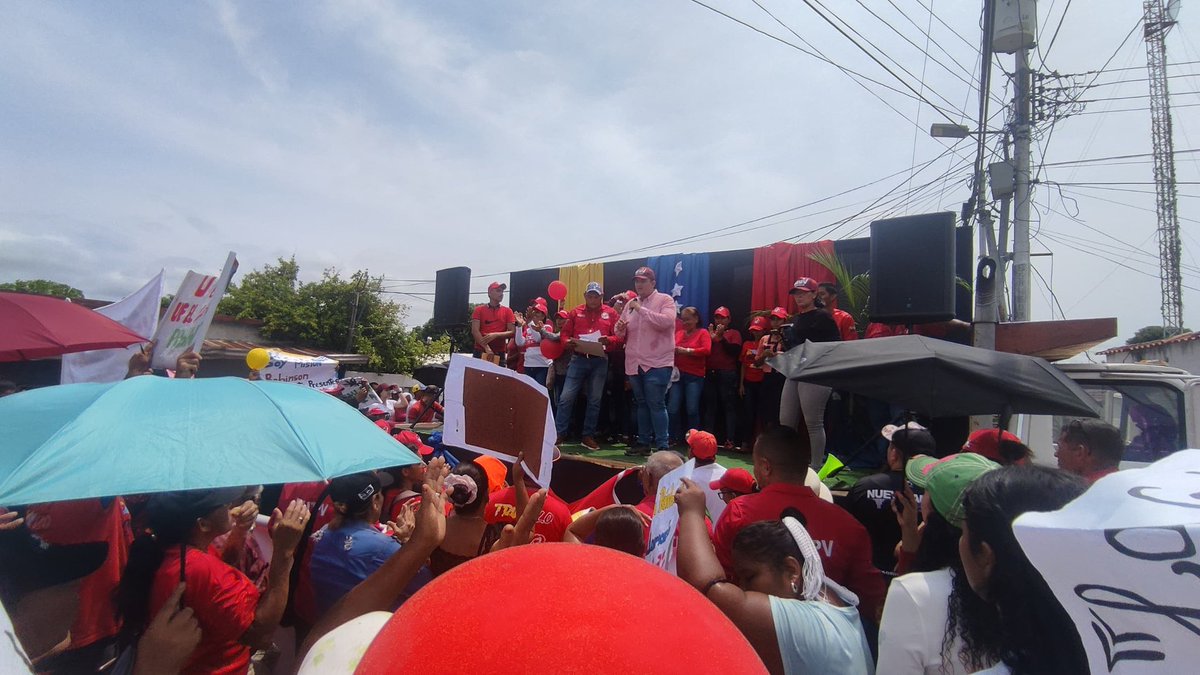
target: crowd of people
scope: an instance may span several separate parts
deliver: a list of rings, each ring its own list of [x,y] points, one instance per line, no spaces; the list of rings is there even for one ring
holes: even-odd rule
[[[749,341],[741,338],[723,307],[706,330],[693,307],[676,314],[672,298],[654,290],[653,271],[641,268],[633,290],[605,303],[599,284],[588,285],[585,304],[546,325],[546,303],[537,301],[511,334],[481,321],[474,331],[482,357],[505,362],[498,340],[524,348],[524,371],[540,384],[555,388],[559,360],[568,362],[556,400],[561,414],[584,392],[584,440],[595,440],[614,361],[630,387],[641,463],[571,503],[526,475],[520,454],[511,465],[489,456],[449,461],[411,426],[440,419],[439,390],[430,386],[411,393],[386,385],[346,379],[328,391],[394,436],[409,463],[307,483],[244,486],[98,498],[0,509],[0,593],[7,630],[32,673],[350,673],[407,604],[440,592],[439,583],[478,568],[482,558],[519,546],[604,547],[645,565],[664,477],[691,459],[695,468],[673,496],[679,519],[662,585],[685,584],[723,615],[754,652],[744,672],[801,673],[1087,673],[1080,632],[1014,538],[1012,523],[1022,512],[1058,510],[1118,467],[1125,447],[1119,430],[1097,419],[1078,419],[1062,424],[1055,447],[1058,469],[1032,465],[1031,450],[1010,432],[987,428],[973,433],[958,453],[941,457],[930,431],[916,422],[882,427],[887,462],[836,500],[812,470],[824,453],[824,431],[815,424],[829,391],[772,379],[764,358],[808,339],[841,340],[854,324],[819,306],[819,284],[802,278],[791,289],[797,312],[752,318]],[[552,598],[510,597],[499,577],[476,589],[531,616],[553,614],[533,650],[554,650],[585,637]],[[717,452],[733,442],[705,429],[703,411],[725,420],[717,429],[753,429],[749,470],[721,466]],[[731,401],[747,398],[748,383],[777,397],[776,416],[750,428]],[[654,607],[623,605],[603,594],[589,599],[586,615],[603,623],[629,621]],[[624,503],[617,498],[616,482],[635,474],[642,498]],[[201,357],[189,351],[177,361],[174,377],[195,377]],[[487,320],[509,321],[499,305],[505,286],[493,284]],[[148,375],[149,355],[137,352],[130,361],[129,377]],[[528,348],[548,342],[560,347],[539,359]],[[625,577],[589,579],[616,589]],[[558,415],[558,433],[568,432],[572,416]],[[716,408],[700,405],[710,383]],[[536,567],[513,573],[572,573]],[[453,613],[424,620],[454,623]],[[403,628],[417,640],[425,626]],[[711,650],[734,649],[714,641]]]
[[[825,408],[832,391],[827,387],[787,380],[770,366],[766,359],[804,343],[860,339],[854,316],[838,308],[837,284],[800,277],[788,290],[791,306],[762,311],[735,320],[728,307],[716,307],[706,325],[698,308],[678,305],[671,296],[657,290],[655,270],[645,266],[634,272],[633,288],[607,297],[599,282],[586,284],[583,304],[550,316],[546,299],[538,297],[520,314],[503,305],[507,285],[496,282],[488,287],[488,302],[475,308],[471,321],[475,355],[526,374],[546,388],[554,408],[559,442],[577,439],[586,449],[597,450],[602,442],[627,444],[630,456],[646,456],[657,450],[683,447],[686,429],[702,429],[714,434],[724,451],[748,454],[759,431],[778,424],[806,431],[819,465],[826,450]],[[883,337],[908,333],[905,327],[869,323],[863,337]]]
[[[1086,673],[1080,634],[1015,540],[1011,521],[1025,511],[1055,511],[1116,468],[1123,446],[1118,431],[1098,420],[1074,420],[1063,426],[1056,447],[1060,469],[1032,466],[1028,448],[1007,431],[980,430],[955,454],[938,458],[930,431],[914,422],[881,430],[888,443],[887,466],[856,483],[840,506],[814,478],[811,434],[782,424],[759,432],[751,453],[753,470],[726,469],[717,462],[718,440],[708,431],[689,429],[683,451],[656,449],[635,472],[644,498],[621,504],[609,483],[571,505],[527,476],[520,458],[510,465],[485,455],[450,467],[418,434],[404,428],[395,435],[420,461],[313,483],[283,485],[269,518],[260,518],[263,486],[197,490],[31,505],[0,515],[3,536],[33,549],[23,568],[7,556],[1,597],[36,672],[199,673],[278,673],[278,663],[297,663],[301,673],[348,672],[399,608],[478,559],[515,546],[550,544],[604,547],[639,559],[646,555],[661,479],[690,457],[697,467],[674,496],[680,519],[673,547],[676,574],[729,619],[762,661],[746,664],[746,672],[809,673]],[[46,621],[27,608],[47,586],[70,582],[76,590],[66,639],[38,639]],[[80,545],[101,546],[102,555],[65,569],[60,552],[82,561]],[[348,642],[357,645],[348,665],[332,665],[325,657]],[[293,629],[294,645],[279,645],[279,626]],[[189,354],[189,374],[194,374],[199,358]],[[603,598],[595,598],[595,612],[606,612]],[[360,406],[358,391],[342,400]],[[631,321],[612,330],[630,334]],[[529,614],[553,609],[530,604]],[[553,636],[537,649],[555,649]]]

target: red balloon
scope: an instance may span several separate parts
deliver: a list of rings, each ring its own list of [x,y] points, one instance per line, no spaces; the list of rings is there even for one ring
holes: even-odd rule
[[[539,672],[580,673],[766,673],[760,658],[733,623],[699,592],[676,577],[633,556],[598,546],[560,543],[521,546],[481,556],[435,579],[404,603],[371,644],[358,666],[357,673],[418,673],[433,675],[485,672],[502,675]]]
[[[559,280],[555,280],[550,283],[547,290],[548,295],[553,299],[560,302],[566,298],[568,291],[566,284]]]
[[[547,359],[552,360],[556,359],[562,355],[564,351],[564,347],[563,342],[544,339],[539,344],[539,348],[541,352]],[[547,324],[547,330],[553,330],[553,326]]]

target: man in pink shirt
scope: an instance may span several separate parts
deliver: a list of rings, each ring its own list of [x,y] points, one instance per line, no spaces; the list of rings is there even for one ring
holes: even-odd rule
[[[656,276],[650,267],[641,267],[634,274],[634,289],[638,296],[626,304],[616,325],[616,332],[626,343],[625,372],[629,377],[637,408],[638,434],[637,445],[626,453],[632,455],[649,455],[652,447],[662,451],[669,447],[666,396],[675,359],[676,304],[671,297],[655,290]]]

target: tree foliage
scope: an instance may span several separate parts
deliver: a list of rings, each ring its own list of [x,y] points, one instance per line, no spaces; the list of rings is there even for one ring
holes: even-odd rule
[[[35,280],[18,280],[14,282],[0,283],[0,291],[13,291],[38,294],[77,300],[85,297],[82,291],[66,284],[49,280],[39,279]]]
[[[1160,340],[1184,333],[1192,332],[1188,329],[1172,330],[1168,335],[1168,331],[1161,325],[1153,325],[1143,327],[1137,330],[1131,338],[1127,339],[1126,344],[1131,345]]]
[[[423,339],[442,340],[448,340],[446,344],[453,345],[454,353],[471,353],[474,348],[474,340],[471,333],[469,324],[451,329],[435,328],[433,318],[413,330]],[[474,310],[480,303],[470,303],[466,315],[470,316]],[[447,349],[442,352],[446,353]]]
[[[268,264],[245,275],[237,285],[231,285],[217,312],[244,319],[256,319],[263,322],[260,332],[264,338],[276,342],[338,352],[359,353],[368,356],[370,369],[385,372],[410,372],[431,357],[447,351],[448,343],[435,340],[427,344],[423,336],[403,325],[408,308],[385,298],[382,289],[382,279],[360,269],[345,279],[334,269],[325,269],[319,281],[299,282],[299,267],[295,260],[281,258],[274,264]]]

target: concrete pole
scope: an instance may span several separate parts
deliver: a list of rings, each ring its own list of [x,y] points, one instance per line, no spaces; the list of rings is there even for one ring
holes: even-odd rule
[[[1029,67],[1028,50],[1019,50],[1016,54],[1015,90],[1014,159],[1015,176],[1013,246],[1012,317],[1014,321],[1029,321],[1031,316],[1030,218],[1031,210],[1031,72]]]

